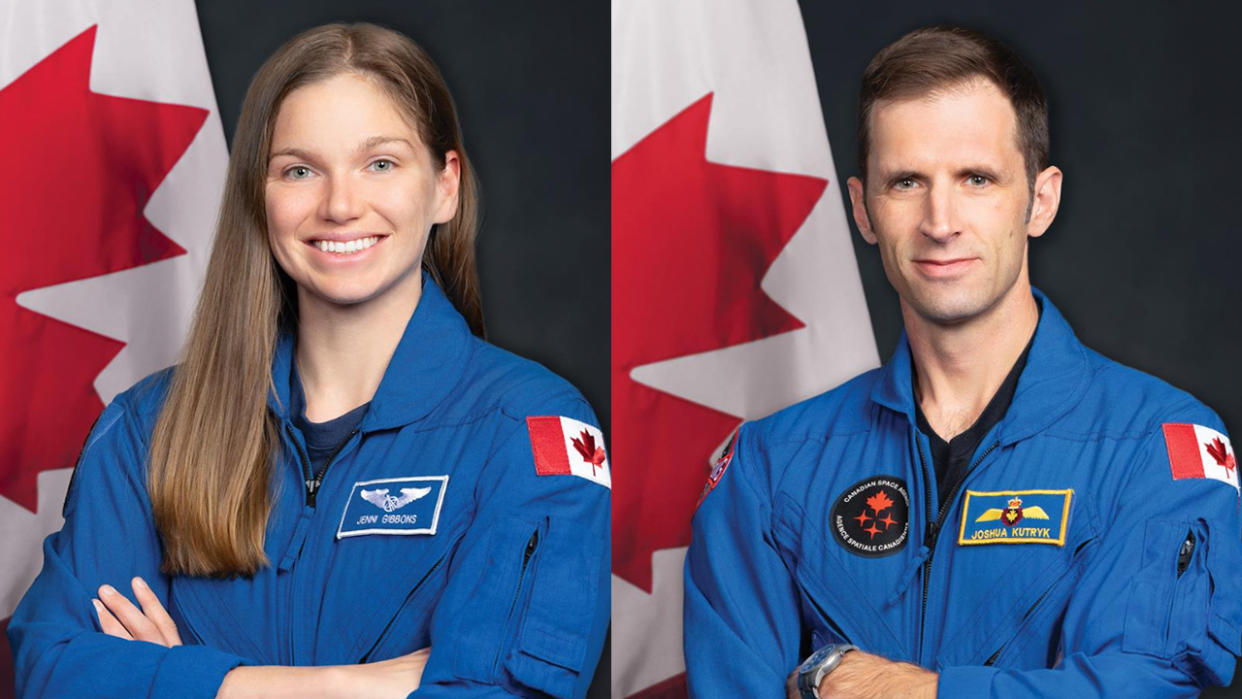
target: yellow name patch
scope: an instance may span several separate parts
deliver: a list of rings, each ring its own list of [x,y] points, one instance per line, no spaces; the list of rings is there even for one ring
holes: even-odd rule
[[[959,545],[970,545],[1004,543],[1038,543],[1064,546],[1070,505],[1073,493],[1072,489],[1058,490],[1026,490],[983,492],[966,490],[962,511],[962,519],[958,541]]]

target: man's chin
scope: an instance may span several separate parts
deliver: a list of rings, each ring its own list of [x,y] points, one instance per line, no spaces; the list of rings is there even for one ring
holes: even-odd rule
[[[995,300],[985,298],[981,295],[962,292],[945,290],[941,293],[927,293],[903,299],[906,305],[919,317],[926,321],[937,325],[952,326],[964,324],[982,315],[995,304]]]

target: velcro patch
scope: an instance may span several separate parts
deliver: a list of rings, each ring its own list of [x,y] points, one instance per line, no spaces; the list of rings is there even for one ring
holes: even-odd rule
[[[964,545],[1007,543],[1039,543],[1063,546],[1065,542],[1070,505],[1073,493],[1072,489],[1058,490],[1026,490],[991,492],[966,491],[958,543]]]
[[[909,497],[905,481],[894,476],[881,475],[867,478],[854,484],[841,493],[834,503],[830,512],[831,527],[835,540],[850,553],[864,557],[880,557],[896,553],[904,547],[909,533]]]
[[[558,416],[531,416],[526,419],[531,443],[536,473],[541,476],[552,475],[574,475],[611,489],[610,470],[602,433],[597,427],[568,417]]]
[[[336,538],[340,538],[372,534],[406,535],[435,535],[449,477],[443,475],[394,478],[355,482],[346,504]]]
[[[712,469],[696,504],[696,510],[703,500],[716,486],[719,483],[732,459],[736,443],[738,433],[736,430],[730,437],[719,457],[715,460]]]
[[[1235,455],[1227,436],[1211,428],[1195,424],[1181,423],[1163,423],[1162,430],[1165,438],[1173,479],[1198,478],[1210,478],[1226,483],[1238,490],[1239,482]]]

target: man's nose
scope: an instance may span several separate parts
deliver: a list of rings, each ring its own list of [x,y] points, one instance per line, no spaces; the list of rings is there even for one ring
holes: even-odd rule
[[[951,186],[939,183],[933,183],[929,188],[924,204],[923,220],[921,224],[920,231],[923,235],[938,242],[945,242],[960,233],[955,213],[955,204]]]

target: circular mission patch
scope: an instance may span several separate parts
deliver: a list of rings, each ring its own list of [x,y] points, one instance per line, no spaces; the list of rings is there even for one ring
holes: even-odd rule
[[[908,515],[909,500],[905,481],[891,476],[872,476],[847,488],[835,502],[830,513],[830,520],[834,538],[849,552],[866,557],[878,557],[892,554],[900,550],[906,542],[909,529]]]

